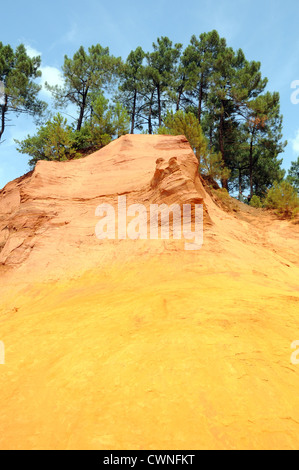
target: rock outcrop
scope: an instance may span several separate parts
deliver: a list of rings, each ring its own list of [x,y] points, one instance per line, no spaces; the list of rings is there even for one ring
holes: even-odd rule
[[[211,223],[204,201],[206,195],[198,173],[198,162],[185,137],[133,135],[122,137],[99,151],[85,158],[68,162],[38,162],[34,171],[8,184],[0,193],[0,264],[8,266],[20,265],[27,259],[36,246],[41,252],[43,248],[47,258],[53,257],[58,246],[61,252],[69,253],[69,247],[77,247],[79,242],[83,250],[96,243],[94,230],[96,223],[94,213],[97,205],[106,202],[116,205],[118,195],[127,195],[128,204],[137,203],[148,205],[152,203],[181,204],[193,203],[203,204],[205,208],[205,223]],[[78,221],[81,227],[78,231]]]

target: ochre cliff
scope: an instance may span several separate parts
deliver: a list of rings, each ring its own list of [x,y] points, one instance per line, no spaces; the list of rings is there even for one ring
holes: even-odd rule
[[[182,137],[136,135],[122,137],[91,156],[66,163],[39,162],[34,171],[8,184],[0,193],[0,273],[1,279],[0,340],[5,346],[5,364],[0,364],[1,397],[0,420],[0,449],[238,449],[294,449],[299,447],[299,367],[291,362],[291,343],[299,339],[298,315],[299,297],[298,224],[279,220],[270,215],[239,204],[235,212],[224,212],[206,191],[198,174],[198,163],[186,139]],[[94,231],[97,223],[96,208],[105,202],[116,207],[119,196],[125,196],[128,204],[143,204],[148,210],[151,204],[202,204],[204,208],[204,242],[201,250],[185,251],[183,239],[98,239]]]

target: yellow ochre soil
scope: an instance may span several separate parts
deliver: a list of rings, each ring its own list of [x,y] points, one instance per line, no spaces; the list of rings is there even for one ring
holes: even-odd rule
[[[235,212],[225,212],[205,190],[196,172],[196,160],[183,137],[147,136],[125,136],[93,155],[82,160],[63,164],[41,162],[33,174],[9,184],[0,194],[1,269],[0,340],[5,344],[5,364],[0,364],[0,449],[104,449],[108,450],[253,449],[299,449],[299,366],[291,363],[291,344],[299,338],[299,254],[299,224],[294,221],[283,221],[268,213],[239,204]],[[96,223],[95,208],[105,199],[114,202],[116,195],[127,194],[129,201],[145,203],[155,201],[186,202],[191,192],[202,198],[205,210],[204,243],[200,251],[185,251],[183,240],[97,240],[94,233]],[[173,172],[167,170],[167,160],[177,156],[178,166]],[[165,160],[165,166],[155,171],[156,159],[162,156]]]

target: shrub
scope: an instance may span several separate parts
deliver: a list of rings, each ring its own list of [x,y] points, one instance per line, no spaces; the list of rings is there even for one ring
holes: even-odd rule
[[[185,135],[190,144],[198,158],[199,158],[202,153],[206,152],[207,146],[207,142],[197,118],[194,114],[190,112],[186,113],[181,110],[175,113],[171,112],[167,114],[164,120],[164,125],[158,129],[158,134],[175,135]]]
[[[220,152],[216,153],[213,149],[209,149],[209,145],[200,125],[197,117],[191,112],[185,112],[180,110],[175,113],[171,112],[166,115],[163,126],[158,128],[158,134],[181,135],[185,135],[199,161],[199,170],[201,174],[210,177],[214,180],[227,179],[230,177],[230,170],[226,168]]]
[[[18,145],[17,149],[20,153],[28,155],[32,157],[29,161],[29,166],[34,167],[38,160],[59,161],[64,161],[79,157],[79,156],[73,146],[72,131],[65,118],[59,113],[43,125],[40,126],[35,136],[28,135],[27,138],[22,141],[14,140]]]
[[[299,198],[296,190],[288,181],[284,181],[279,184],[275,182],[272,188],[268,192],[267,196],[265,200],[265,207],[269,209],[273,209],[277,215],[284,217],[294,217],[299,211]]]
[[[299,158],[298,156],[297,161],[291,163],[291,167],[288,173],[287,180],[297,191],[299,194]]]
[[[253,195],[250,201],[250,206],[256,208],[260,208],[262,207],[262,203],[260,197],[256,195]]]

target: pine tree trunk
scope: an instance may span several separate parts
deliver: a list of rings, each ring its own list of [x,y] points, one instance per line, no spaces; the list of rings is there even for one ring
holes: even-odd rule
[[[209,149],[211,150],[213,146],[213,129],[212,124],[209,129]]]
[[[252,199],[253,193],[253,135],[252,133],[250,145],[249,162],[249,166],[250,184],[250,196]]]
[[[158,114],[159,126],[160,128],[162,124],[161,111],[161,100],[160,85],[157,85],[157,91],[158,107]]]
[[[152,96],[154,95],[151,95],[150,105],[149,108],[148,125],[148,129],[150,136],[152,133],[152,123],[151,119],[152,113]]]
[[[183,92],[183,87],[180,87],[178,91],[178,95],[176,105],[176,112],[178,112],[180,108],[180,103]]]
[[[242,173],[240,168],[239,170],[239,199],[241,202],[242,194]]]
[[[80,112],[77,124],[77,126],[76,130],[79,131],[80,131],[82,126],[84,113],[84,109],[82,105],[80,108]]]
[[[198,107],[198,119],[200,125],[201,123],[202,105],[203,95],[203,81],[202,83],[203,78],[203,74],[201,74],[201,78],[199,94]]]
[[[135,122],[136,107],[137,93],[136,88],[134,92],[133,107],[132,113],[131,128],[131,134],[134,134]]]
[[[7,111],[8,99],[7,95],[5,93],[4,100],[4,104],[2,105],[1,114],[1,121],[0,138],[0,142],[5,129],[5,115]]]
[[[178,112],[180,108],[180,103],[181,93],[179,92],[176,104],[176,112]]]
[[[80,131],[83,123],[83,121],[86,105],[88,91],[88,87],[83,93],[82,102],[80,106],[80,112],[77,124],[77,131]]]
[[[225,155],[224,142],[224,115],[223,104],[222,106],[221,114],[220,118],[219,135],[219,143],[220,151],[225,165],[226,163]],[[222,187],[226,189],[228,192],[228,182],[227,178],[222,178],[221,181]]]
[[[152,104],[153,102],[154,90],[151,94],[150,102],[149,113],[148,123],[149,127],[148,128],[150,136],[153,132],[152,123]]]

